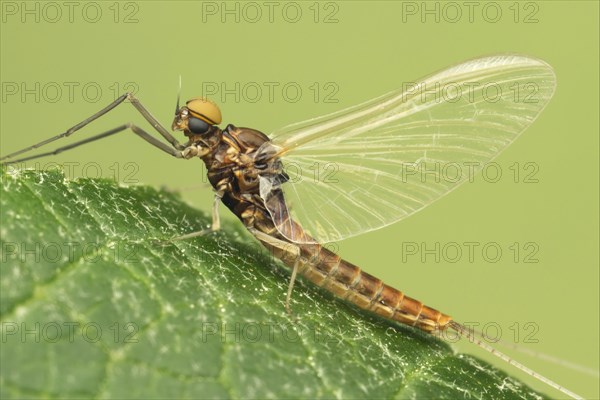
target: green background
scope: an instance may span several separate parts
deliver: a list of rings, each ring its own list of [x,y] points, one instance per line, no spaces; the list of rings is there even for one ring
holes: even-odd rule
[[[459,18],[445,3],[426,3],[433,14],[423,14],[422,2],[359,1],[275,3],[271,22],[266,3],[226,3],[233,12],[222,17],[223,2],[98,2],[83,11],[86,3],[76,3],[71,22],[67,8],[57,3],[62,14],[38,1],[26,3],[34,13],[22,15],[22,2],[2,2],[1,48],[1,151],[2,155],[60,132],[104,106],[132,82],[140,99],[166,127],[171,123],[179,74],[183,80],[183,98],[202,95],[203,84],[224,84],[231,90],[239,81],[239,99],[220,92],[213,98],[221,104],[225,122],[269,132],[280,126],[333,111],[372,98],[446,66],[482,55],[513,51],[542,58],[554,67],[559,81],[555,97],[535,124],[497,160],[504,177],[496,184],[478,178],[404,222],[339,243],[339,254],[390,284],[464,322],[497,323],[502,327],[502,338],[511,342],[518,322],[520,346],[598,370],[598,2],[520,2],[475,3],[472,18],[463,2],[456,3],[463,15]],[[181,190],[188,201],[208,211],[212,197],[200,162],[173,160],[127,134],[57,157],[53,161],[74,163],[75,176],[100,174],[127,183],[137,182]],[[498,263],[487,262],[477,252],[473,263],[464,256],[456,263],[411,257],[403,263],[401,249],[408,242],[425,243],[428,247],[456,242],[498,242],[505,253]],[[545,360],[509,351],[518,360],[587,398],[599,398],[597,377],[553,365]],[[99,132],[130,120],[142,123],[130,105],[124,105],[85,131]],[[538,263],[524,263],[524,252],[515,263],[509,245],[536,242]],[[532,161],[538,168],[537,183],[524,183],[524,164]],[[536,343],[523,343],[528,321],[537,325]],[[281,90],[286,85],[302,88],[302,94],[294,103]],[[455,347],[498,363],[466,342]],[[515,184],[510,166],[518,161],[522,174]],[[275,85],[274,96],[270,100],[267,85]],[[497,22],[493,22],[495,8],[503,13]],[[264,89],[259,97],[251,88],[258,86]],[[23,84],[34,93],[22,96]],[[133,171],[127,162],[138,166],[133,177],[127,174]],[[217,15],[206,14],[203,9],[216,9]],[[416,7],[416,16],[402,12]],[[325,97],[334,87],[337,91],[332,98]],[[293,24],[297,8],[303,13]],[[553,394],[541,384],[533,386]],[[263,14],[256,19],[257,6]],[[533,382],[515,371],[519,378]],[[39,165],[48,167],[48,158]]]

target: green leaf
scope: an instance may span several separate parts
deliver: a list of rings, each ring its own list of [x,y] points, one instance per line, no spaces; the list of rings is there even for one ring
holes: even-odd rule
[[[182,202],[176,195],[146,187],[121,187],[108,180],[67,181],[61,172],[12,171],[1,174],[1,237],[2,251],[0,316],[2,327],[0,394],[3,398],[396,398],[538,399],[540,395],[482,361],[463,355],[454,354],[448,345],[423,333],[378,319],[332,298],[328,293],[302,282],[296,286],[293,297],[294,318],[287,315],[283,304],[289,276],[282,264],[273,260],[240,225],[227,224],[221,233],[160,246],[155,241],[203,229],[209,223],[206,215]]]

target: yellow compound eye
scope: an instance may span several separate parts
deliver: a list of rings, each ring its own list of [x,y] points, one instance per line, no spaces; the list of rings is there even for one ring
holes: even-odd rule
[[[190,100],[185,103],[191,115],[204,121],[212,125],[217,125],[221,123],[222,119],[221,112],[219,108],[215,103],[208,99],[199,97]]]

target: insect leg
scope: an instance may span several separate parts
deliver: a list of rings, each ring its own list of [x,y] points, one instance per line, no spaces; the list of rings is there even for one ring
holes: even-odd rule
[[[155,129],[159,133],[175,148],[178,150],[182,150],[186,147],[179,143],[175,137],[165,128],[161,125],[159,121],[153,116],[150,113],[133,94],[127,93],[123,96],[125,96],[138,111]]]
[[[73,126],[63,133],[49,138],[40,142],[35,144],[12,153],[0,158],[0,162],[1,161],[8,159],[20,154],[37,148],[45,145],[61,138],[69,136],[80,129],[96,119],[104,115],[113,109],[124,101],[127,97],[127,94],[121,96],[104,108],[81,122]]]
[[[22,149],[9,154],[0,158],[0,162],[7,160],[21,154],[35,149],[62,138],[67,137],[84,127],[93,121],[106,114],[128,99],[138,111],[172,146],[178,150],[182,150],[186,147],[177,142],[175,137],[170,134],[142,105],[132,94],[126,93],[96,113],[68,129],[64,132]],[[15,160],[4,163],[7,164],[13,163],[21,160]]]
[[[55,155],[60,153],[80,146],[92,142],[105,138],[124,131],[129,128],[137,135],[149,143],[163,151],[177,158],[183,158],[181,152],[160,141],[143,130],[134,124],[128,123],[86,139],[76,142],[66,146],[60,147],[52,151],[18,159],[6,162],[5,164],[11,164],[52,155]]]
[[[289,282],[285,305],[286,310],[289,315],[292,315],[290,304],[291,297],[298,270],[298,269],[300,265],[300,258],[297,258],[294,264],[291,277]]]
[[[291,297],[298,271],[302,265],[308,263],[308,260],[302,257],[300,248],[295,244],[284,241],[252,228],[253,229],[249,229],[252,234],[268,248],[281,251],[285,254],[283,258],[289,260],[290,258],[294,260],[292,272],[288,286],[285,307],[288,314],[292,314],[290,306]]]
[[[195,232],[172,238],[163,243],[167,243],[180,240],[184,240],[205,235],[220,230],[220,218],[218,208],[221,198],[224,195],[220,192],[217,192],[214,199],[212,211],[212,222],[211,227]]]

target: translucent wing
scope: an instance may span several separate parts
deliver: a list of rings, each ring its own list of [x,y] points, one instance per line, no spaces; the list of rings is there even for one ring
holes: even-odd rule
[[[371,101],[328,115],[285,127],[273,133],[273,143],[260,150],[281,156],[289,180],[284,182],[278,177],[261,176],[261,195],[279,231],[290,240],[298,242],[332,242],[386,226],[413,214],[443,196],[466,180],[509,145],[535,120],[552,96],[556,85],[555,74],[549,65],[539,60],[517,55],[502,55],[471,60],[447,69]],[[307,238],[290,218],[291,215],[313,239]]]

